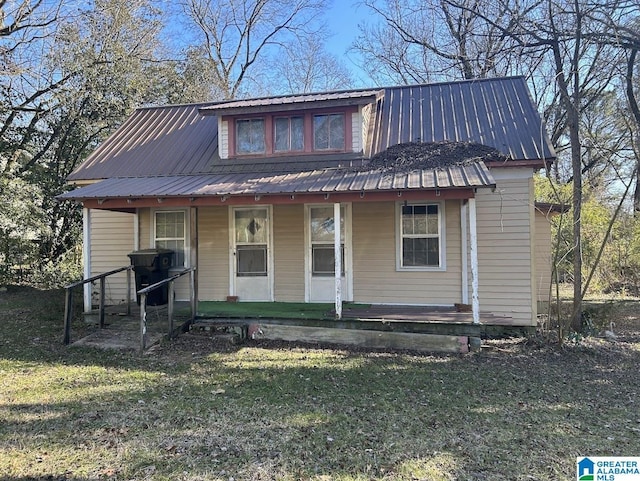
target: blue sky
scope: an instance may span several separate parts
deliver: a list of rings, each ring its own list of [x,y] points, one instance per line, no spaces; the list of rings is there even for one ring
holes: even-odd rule
[[[350,46],[355,39],[358,33],[357,27],[359,23],[372,21],[372,15],[370,10],[350,0],[333,0],[333,4],[327,15],[327,19],[328,25],[333,35],[327,43],[327,50],[342,59],[348,68],[350,68],[356,78],[357,83],[356,86],[361,86],[365,87],[372,86],[372,81],[353,63],[358,57],[352,52],[346,53]]]

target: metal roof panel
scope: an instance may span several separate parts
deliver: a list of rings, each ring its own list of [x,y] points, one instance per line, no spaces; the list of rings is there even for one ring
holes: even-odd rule
[[[416,86],[387,88],[377,102],[378,117],[373,134],[373,154],[379,153],[398,143],[409,142],[438,142],[442,141],[463,142],[474,142],[493,147],[514,160],[539,160],[555,158],[555,154],[544,131],[544,126],[529,93],[525,80],[521,76],[508,78],[486,79]]]
[[[59,200],[75,200],[121,198],[168,197],[183,197],[229,195],[253,195],[315,193],[365,192],[391,190],[431,190],[436,189],[490,187],[495,186],[495,181],[484,163],[479,162],[468,165],[457,165],[439,169],[427,170],[416,170],[406,173],[396,173],[381,171],[358,171],[351,169],[328,169],[289,174],[266,175],[251,173],[219,174],[203,174],[184,176],[137,177],[107,179],[58,196]]]

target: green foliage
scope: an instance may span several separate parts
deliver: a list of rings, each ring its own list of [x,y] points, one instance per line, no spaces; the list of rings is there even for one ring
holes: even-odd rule
[[[138,106],[180,99],[168,93],[173,90],[167,70],[175,70],[175,64],[160,61],[161,52],[159,36],[163,26],[160,12],[151,0],[99,0],[85,5],[72,13],[62,9],[55,22],[56,29],[40,31],[35,27],[28,29],[38,40],[25,43],[16,35],[0,39],[10,54],[5,60],[28,65],[25,58],[34,63],[31,68],[0,73],[4,86],[0,91],[0,200],[4,206],[0,214],[0,283],[30,282],[35,285],[58,285],[78,276],[81,263],[77,254],[81,236],[81,210],[75,203],[58,203],[54,197],[71,188],[66,183],[67,176]]]
[[[616,207],[605,200],[595,191],[586,189],[583,195],[582,218],[582,228],[583,274],[585,278],[591,270],[596,269],[588,292],[614,294],[620,296],[640,296],[640,219],[627,210],[622,210],[614,222],[610,237],[605,241],[605,235],[614,213]],[[571,214],[570,210],[564,214],[554,215],[549,217],[552,227],[552,244],[557,261],[556,267],[561,281],[571,282],[571,273],[573,257],[573,248]],[[570,205],[570,186],[557,184],[542,176],[537,176],[535,181],[537,201]],[[602,257],[596,266],[596,258],[603,242],[605,243]]]
[[[5,175],[0,178],[0,204],[3,208],[0,212],[0,284],[21,282],[29,268],[37,259],[37,242],[48,234],[44,220],[44,214],[41,207],[43,198],[42,192],[38,187],[27,182],[16,175],[15,168],[10,168],[0,156],[0,170],[5,171]]]

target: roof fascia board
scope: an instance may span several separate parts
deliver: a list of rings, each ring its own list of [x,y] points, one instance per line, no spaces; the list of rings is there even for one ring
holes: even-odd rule
[[[341,99],[318,100],[310,99],[306,102],[278,103],[262,105],[234,107],[214,106],[198,110],[201,115],[215,115],[230,116],[251,114],[285,112],[307,110],[310,108],[318,109],[348,107],[364,105],[375,102],[377,96],[373,95],[372,96]]]
[[[521,167],[544,168],[550,164],[554,162],[555,159],[537,159],[533,160],[516,160],[496,161],[484,160],[485,165],[489,168],[516,168]]]
[[[231,196],[219,195],[196,197],[163,197],[129,198],[79,199],[85,208],[105,209],[112,210],[151,207],[181,207],[190,206],[194,207],[224,205],[295,204],[320,203],[353,202],[405,201],[470,199],[474,197],[477,187],[472,188],[455,188],[436,190],[399,190],[380,192],[351,192],[319,194],[290,194],[244,195]],[[494,186],[483,186],[488,189]]]

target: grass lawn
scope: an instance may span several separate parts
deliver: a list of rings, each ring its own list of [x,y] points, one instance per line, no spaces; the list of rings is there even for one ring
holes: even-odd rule
[[[62,347],[63,292],[11,288],[0,295],[0,479],[9,481],[48,480],[423,480],[576,480],[576,456],[591,455],[640,456],[640,302],[623,303],[612,313],[620,338],[614,343],[593,337],[562,348],[517,340],[488,342],[480,353],[464,355],[417,355],[410,353],[386,353],[263,342],[234,346],[223,345],[202,334],[186,334],[145,354]]]

